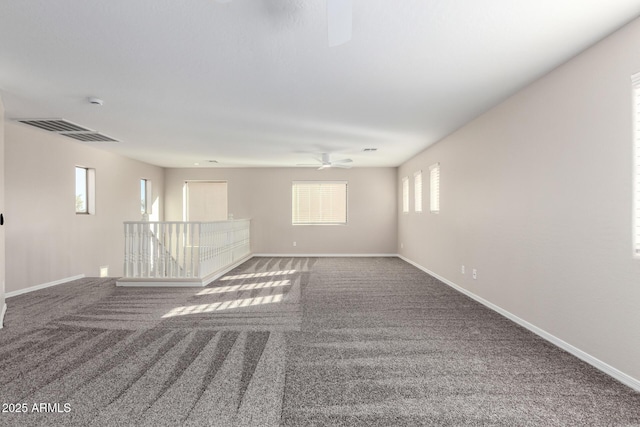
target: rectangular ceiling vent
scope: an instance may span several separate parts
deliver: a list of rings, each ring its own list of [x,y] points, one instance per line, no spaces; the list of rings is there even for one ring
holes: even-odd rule
[[[53,132],[65,136],[84,142],[118,142],[120,141],[95,131],[78,125],[63,119],[16,119],[16,121],[47,131]]]
[[[67,133],[61,133],[64,135],[77,140],[85,142],[119,142],[112,138],[100,133],[96,132],[69,132]]]

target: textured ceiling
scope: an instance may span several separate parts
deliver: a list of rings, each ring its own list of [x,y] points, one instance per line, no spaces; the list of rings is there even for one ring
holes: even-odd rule
[[[355,166],[396,166],[640,14],[640,0],[353,0],[353,37],[346,45],[328,48],[325,0],[234,0],[226,4],[211,0],[36,0],[14,1],[0,1],[0,87],[8,118],[63,118],[118,139],[121,143],[93,145],[164,167],[211,166],[206,160],[216,159],[219,166],[290,166],[310,162],[315,153],[332,152],[335,158],[352,157]],[[102,107],[87,103],[89,95],[105,99]],[[377,152],[362,153],[366,147],[377,147]]]

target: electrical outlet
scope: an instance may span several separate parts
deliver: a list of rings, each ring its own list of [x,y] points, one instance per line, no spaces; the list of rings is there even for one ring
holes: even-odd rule
[[[297,242],[295,240],[293,243],[294,248],[295,247],[297,246]]]
[[[464,274],[465,274],[465,267],[463,264],[461,267],[461,273]]]
[[[477,279],[477,269],[474,268],[472,271],[472,276],[474,280]]]
[[[109,275],[109,267],[108,265],[106,266],[101,266],[99,270],[99,277],[108,277]]]
[[[402,249],[404,248],[404,244],[402,242],[400,245],[401,250]]]

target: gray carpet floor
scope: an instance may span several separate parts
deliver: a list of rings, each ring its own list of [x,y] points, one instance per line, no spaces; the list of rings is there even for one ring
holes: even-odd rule
[[[586,364],[397,258],[253,258],[205,288],[117,288],[114,279],[88,278],[10,298],[4,327],[0,334],[0,426],[156,426],[183,425],[206,426],[317,426],[326,425],[363,426],[640,426],[640,395]]]

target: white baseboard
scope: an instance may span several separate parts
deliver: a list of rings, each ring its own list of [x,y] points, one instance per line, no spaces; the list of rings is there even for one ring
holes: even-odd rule
[[[0,329],[2,329],[4,324],[4,319],[7,308],[7,306],[5,302],[0,312]]]
[[[351,254],[345,254],[341,253],[337,254],[329,254],[325,253],[321,254],[313,253],[306,254],[294,253],[261,253],[259,254],[254,254],[253,257],[397,257],[398,255],[394,253],[383,253]]]
[[[640,392],[640,380],[632,377],[587,353],[540,328],[524,320],[458,285],[401,255],[397,255],[401,259],[441,281],[451,287],[525,328],[558,347],[564,350],[635,390]]]
[[[5,293],[5,298],[8,298],[16,296],[38,290],[54,286],[83,278],[86,276],[83,274],[74,276],[34,286],[27,288]]]

